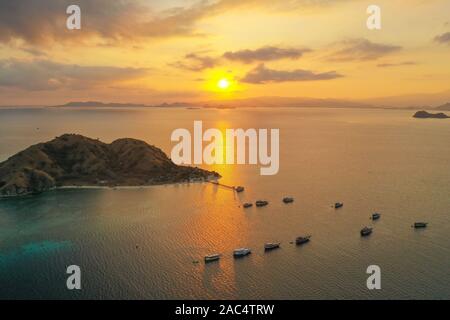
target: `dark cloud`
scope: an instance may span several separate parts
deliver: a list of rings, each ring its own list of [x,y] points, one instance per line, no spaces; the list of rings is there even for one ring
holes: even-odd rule
[[[323,73],[315,73],[311,71],[299,69],[290,71],[277,70],[266,68],[264,64],[260,64],[259,66],[247,73],[245,77],[240,80],[243,82],[255,84],[261,84],[273,82],[303,81],[309,81],[326,80],[335,79],[343,76],[334,71],[327,72]]]
[[[66,11],[68,6],[75,3],[70,0],[59,0],[19,1],[0,0],[0,41],[6,42],[15,39],[19,39],[34,44],[47,44],[53,41],[67,41],[89,37],[95,35],[102,37],[115,39],[127,36],[132,36],[136,29],[136,20],[142,17],[143,12],[149,12],[146,8],[140,5],[140,1],[128,0],[115,1],[105,0],[77,0],[76,4],[80,6],[82,11],[82,30],[67,30],[66,25],[67,16]]]
[[[448,32],[443,34],[442,34],[435,37],[434,40],[439,43],[444,44],[449,44],[450,46],[450,32]]]
[[[37,57],[47,57],[47,53],[41,50],[31,47],[23,47],[19,49],[27,53],[32,56]]]
[[[229,60],[238,61],[245,63],[251,63],[256,61],[260,62],[276,60],[283,59],[298,59],[306,52],[312,51],[306,48],[282,48],[271,46],[267,46],[254,50],[244,50],[233,52],[227,52],[223,54],[223,57]]]
[[[393,67],[402,66],[417,65],[417,63],[413,61],[404,61],[406,62],[392,63],[381,63],[376,66],[379,67],[384,68]]]
[[[401,50],[400,46],[385,44],[375,43],[363,38],[358,39],[345,40],[335,45],[337,46],[329,57],[330,60],[337,61],[349,61],[358,60],[362,61],[369,60],[374,60],[384,56],[391,53]]]
[[[58,63],[47,60],[34,60],[30,61],[14,60],[0,60],[0,87],[17,88],[33,91],[44,90],[54,90],[64,88],[68,88],[76,90],[101,86],[107,86],[122,81],[136,79],[144,76],[149,71],[146,69],[124,68],[103,66],[84,66]]]
[[[327,5],[338,2],[329,0],[293,0],[282,4],[269,0],[199,0],[190,6],[170,8],[161,12],[157,12],[151,8],[151,1],[133,0],[122,0],[118,1],[104,0],[57,0],[36,0],[32,1],[16,0],[0,0],[0,41],[7,42],[11,40],[18,39],[35,44],[47,44],[57,41],[65,41],[85,39],[95,37],[110,41],[131,40],[136,40],[140,38],[157,37],[192,36],[196,35],[195,28],[196,23],[203,18],[218,15],[228,11],[240,8],[275,8],[279,10],[291,10],[304,7]],[[82,30],[74,30],[70,31],[66,29],[67,7],[75,3],[81,7],[82,13]]]
[[[212,68],[218,64],[218,60],[212,57],[206,56],[199,53],[191,53],[186,55],[182,61],[178,61],[169,65],[174,67],[191,71],[201,71],[210,68]]]
[[[201,53],[190,53],[185,56],[183,60],[180,60],[170,64],[169,65],[174,67],[191,71],[200,71],[214,67],[220,64],[223,64],[224,60],[238,61],[243,63],[262,62],[284,59],[298,59],[306,52],[312,51],[310,49],[302,48],[284,48],[272,46],[266,46],[261,48],[253,50],[242,50],[234,52],[229,51],[218,57],[212,57],[200,52]]]

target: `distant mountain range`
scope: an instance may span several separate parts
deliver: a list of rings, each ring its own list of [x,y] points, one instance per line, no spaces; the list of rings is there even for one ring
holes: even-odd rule
[[[394,109],[408,109],[415,110],[419,109],[440,110],[450,111],[450,102],[436,107],[424,105],[412,105],[399,107],[389,105],[385,105],[373,103],[335,99],[298,98],[284,97],[259,97],[255,98],[239,99],[221,101],[213,101],[193,103],[187,102],[164,103],[156,105],[152,105],[129,103],[106,103],[97,101],[77,102],[70,102],[63,105],[51,106],[57,108],[71,107],[92,108],[131,108],[135,107],[140,108],[144,107],[147,108],[220,108],[262,107],[274,108],[277,107],[322,107],[345,108],[371,108]]]
[[[394,109],[427,110],[450,110],[450,90],[445,91],[432,94],[424,94],[404,95],[355,100],[347,99],[321,98],[295,97],[288,97],[268,96],[239,99],[217,100],[194,102],[179,102],[165,103],[153,105],[147,104],[125,103],[120,103],[114,102],[108,103],[97,101],[78,101],[66,103],[67,104],[52,106],[57,108],[68,107],[125,108],[141,107],[152,108],[229,108],[252,107],[323,107],[346,108],[371,108]]]
[[[439,110],[450,111],[450,102],[448,103],[447,103],[436,108],[436,110]]]
[[[361,107],[373,107],[372,105],[356,101],[352,101],[339,99],[324,98],[324,99],[300,97],[285,97],[268,96],[264,97],[261,97],[220,101],[212,101],[203,103],[203,107],[214,107],[218,108],[225,107],[237,107],[235,108],[244,107],[346,107],[350,108]]]
[[[440,106],[449,102],[450,102],[450,90],[429,94],[414,94],[394,96],[382,97],[366,99],[360,101],[365,103],[380,107],[385,106],[394,108],[415,109],[435,109],[431,106]]]
[[[50,106],[55,108],[70,107],[95,107],[118,108],[122,108],[126,107],[128,108],[139,107],[137,108],[144,107],[168,107],[166,108],[173,107],[189,107],[193,105],[189,103],[165,103],[158,105],[134,104],[136,103],[107,103],[96,101],[88,101],[84,102],[76,101],[74,102],[70,102],[62,105]]]
[[[194,103],[185,102],[165,103],[156,105],[152,105],[128,103],[106,103],[97,101],[75,102],[70,102],[63,105],[51,106],[56,108],[71,107],[90,107],[99,108],[104,107],[109,108],[138,107],[161,108],[193,108],[197,107],[210,108],[262,107],[371,107],[370,105],[361,103],[335,99],[296,98],[272,97],[260,97],[256,98],[240,99],[221,101],[213,101]]]
[[[105,103],[97,101],[87,101],[85,102],[70,102],[63,105],[52,106],[55,107],[148,107],[144,104],[140,104],[124,103]]]

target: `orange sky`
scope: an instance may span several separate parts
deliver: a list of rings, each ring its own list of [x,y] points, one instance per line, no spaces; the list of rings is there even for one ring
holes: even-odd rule
[[[38,2],[31,1],[29,6],[20,6],[9,1],[0,1],[0,91],[3,104],[54,104],[77,100],[93,100],[150,103],[181,101],[203,101],[264,96],[331,98],[359,100],[374,97],[443,92],[450,90],[450,2],[446,0],[394,0],[360,1],[356,0],[322,1],[215,0],[207,1],[185,0],[129,0],[118,2],[106,0],[78,0],[82,13],[82,29],[69,31],[65,27],[65,8],[72,2],[44,0]],[[382,30],[371,31],[366,28],[367,8],[371,4],[378,4],[382,10]],[[216,84],[222,79],[227,79],[230,85],[220,89]]]

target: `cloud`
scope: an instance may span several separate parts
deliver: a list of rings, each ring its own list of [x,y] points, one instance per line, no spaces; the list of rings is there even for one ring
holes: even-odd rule
[[[54,41],[66,41],[95,36],[110,38],[117,38],[133,34],[136,29],[136,19],[142,17],[143,12],[149,12],[138,1],[128,0],[117,1],[101,0],[79,0],[75,3],[81,7],[82,30],[67,30],[66,25],[67,16],[66,11],[68,6],[74,4],[72,0],[60,0],[18,1],[0,0],[0,41],[7,42],[15,39],[19,39],[32,44],[47,44]]]
[[[101,86],[106,86],[123,81],[136,79],[145,76],[149,69],[126,68],[103,66],[84,66],[58,63],[47,60],[34,60],[28,61],[11,59],[9,60],[0,60],[0,87],[17,88],[31,91],[48,90],[55,90],[65,88],[76,90]]]
[[[47,57],[47,53],[41,50],[31,47],[21,47],[20,50],[27,53],[32,56],[37,57]]]
[[[446,33],[439,35],[434,38],[435,41],[442,44],[449,44],[450,46],[450,32],[446,32]]]
[[[261,64],[246,74],[240,81],[253,84],[260,84],[277,82],[300,81],[310,81],[327,80],[339,78],[343,76],[334,71],[327,72],[323,73],[315,73],[311,71],[299,69],[290,71],[277,70],[266,68],[264,64]]]
[[[363,38],[353,39],[343,41],[335,45],[336,49],[333,51],[329,57],[329,60],[336,61],[349,61],[360,60],[358,61],[374,60],[394,52],[398,51],[402,49],[400,46],[385,44],[375,43]]]
[[[250,63],[258,61],[258,62],[278,60],[281,59],[297,59],[301,57],[305,52],[310,52],[311,50],[304,48],[282,48],[271,46],[267,46],[254,50],[242,50],[234,52],[227,52],[223,54],[223,57],[229,60],[235,61],[239,61],[245,63]]]
[[[226,52],[220,56],[216,57],[208,56],[201,52],[195,53],[190,53],[184,56],[183,60],[180,60],[170,64],[170,66],[191,71],[200,71],[211,68],[224,63],[224,60],[236,61],[248,64],[254,62],[263,62],[284,59],[299,59],[305,52],[309,52],[312,50],[305,48],[284,48],[272,46],[267,46],[252,50],[247,49],[234,52],[230,51]]]
[[[292,0],[287,3],[279,3],[269,0],[198,0],[193,5],[187,6],[173,7],[163,10],[156,11],[151,6],[152,2],[140,0],[122,0],[118,1],[104,0],[77,0],[76,4],[80,6],[82,15],[82,30],[66,30],[67,6],[74,4],[72,0],[42,0],[36,1],[0,0],[0,42],[7,42],[17,39],[37,45],[47,45],[55,42],[91,39],[99,38],[105,41],[138,40],[144,38],[184,36],[194,36],[199,35],[196,31],[196,23],[204,18],[219,15],[231,10],[257,8],[267,10],[274,9],[288,12],[297,8],[324,6],[338,2],[329,0]]]
[[[191,71],[201,71],[206,69],[215,67],[218,63],[218,59],[211,57],[202,55],[199,53],[190,53],[184,56],[184,60],[180,61],[176,61],[176,62],[169,65],[174,67]]]
[[[204,16],[210,6],[204,1],[187,8],[177,8],[156,12],[147,4],[139,0],[123,0],[119,1],[103,0],[79,0],[75,3],[81,7],[81,30],[67,30],[66,25],[66,8],[74,2],[70,0],[58,0],[20,1],[0,0],[0,41],[6,42],[16,39],[20,39],[31,44],[43,45],[58,41],[66,41],[95,38],[99,38],[103,40],[110,40],[106,43],[124,40],[136,40],[143,37],[163,37],[193,34],[193,28],[195,21]]]
[[[392,63],[383,63],[377,64],[377,67],[386,68],[391,67],[404,66],[413,65],[417,65],[417,63],[413,61],[404,61],[406,62]]]

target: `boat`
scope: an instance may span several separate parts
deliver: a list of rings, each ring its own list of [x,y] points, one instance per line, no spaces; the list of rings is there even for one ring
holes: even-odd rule
[[[290,203],[294,202],[294,198],[290,197],[285,197],[284,199],[283,197],[283,202],[287,204]]]
[[[380,213],[373,213],[372,216],[372,220],[377,220],[381,217]]]
[[[414,228],[426,228],[428,224],[427,222],[415,222],[414,224]]]
[[[360,232],[361,236],[367,236],[371,234],[373,230],[372,228],[368,227],[364,227]]]
[[[241,248],[239,249],[235,249],[233,253],[234,257],[243,257],[249,255],[251,252],[251,250],[247,248]]]
[[[251,203],[244,203],[243,206],[243,208],[249,208],[253,206],[253,204]]]
[[[244,191],[245,189],[245,188],[241,186],[237,186],[236,188],[235,186],[235,191],[239,193]]]
[[[207,263],[219,260],[221,255],[219,254],[214,254],[210,255],[206,255],[204,259],[205,263]]]
[[[304,236],[306,237],[301,236],[296,238],[295,243],[298,245],[302,245],[308,243],[310,240],[311,236],[310,235],[308,236]]]
[[[341,208],[345,205],[342,203],[336,202],[338,203],[335,203],[334,208],[336,209]]]
[[[256,201],[256,206],[259,207],[267,206],[269,203],[268,201],[263,200],[260,200]]]
[[[265,251],[267,251],[275,249],[280,248],[280,244],[282,243],[266,243],[264,246]]]

